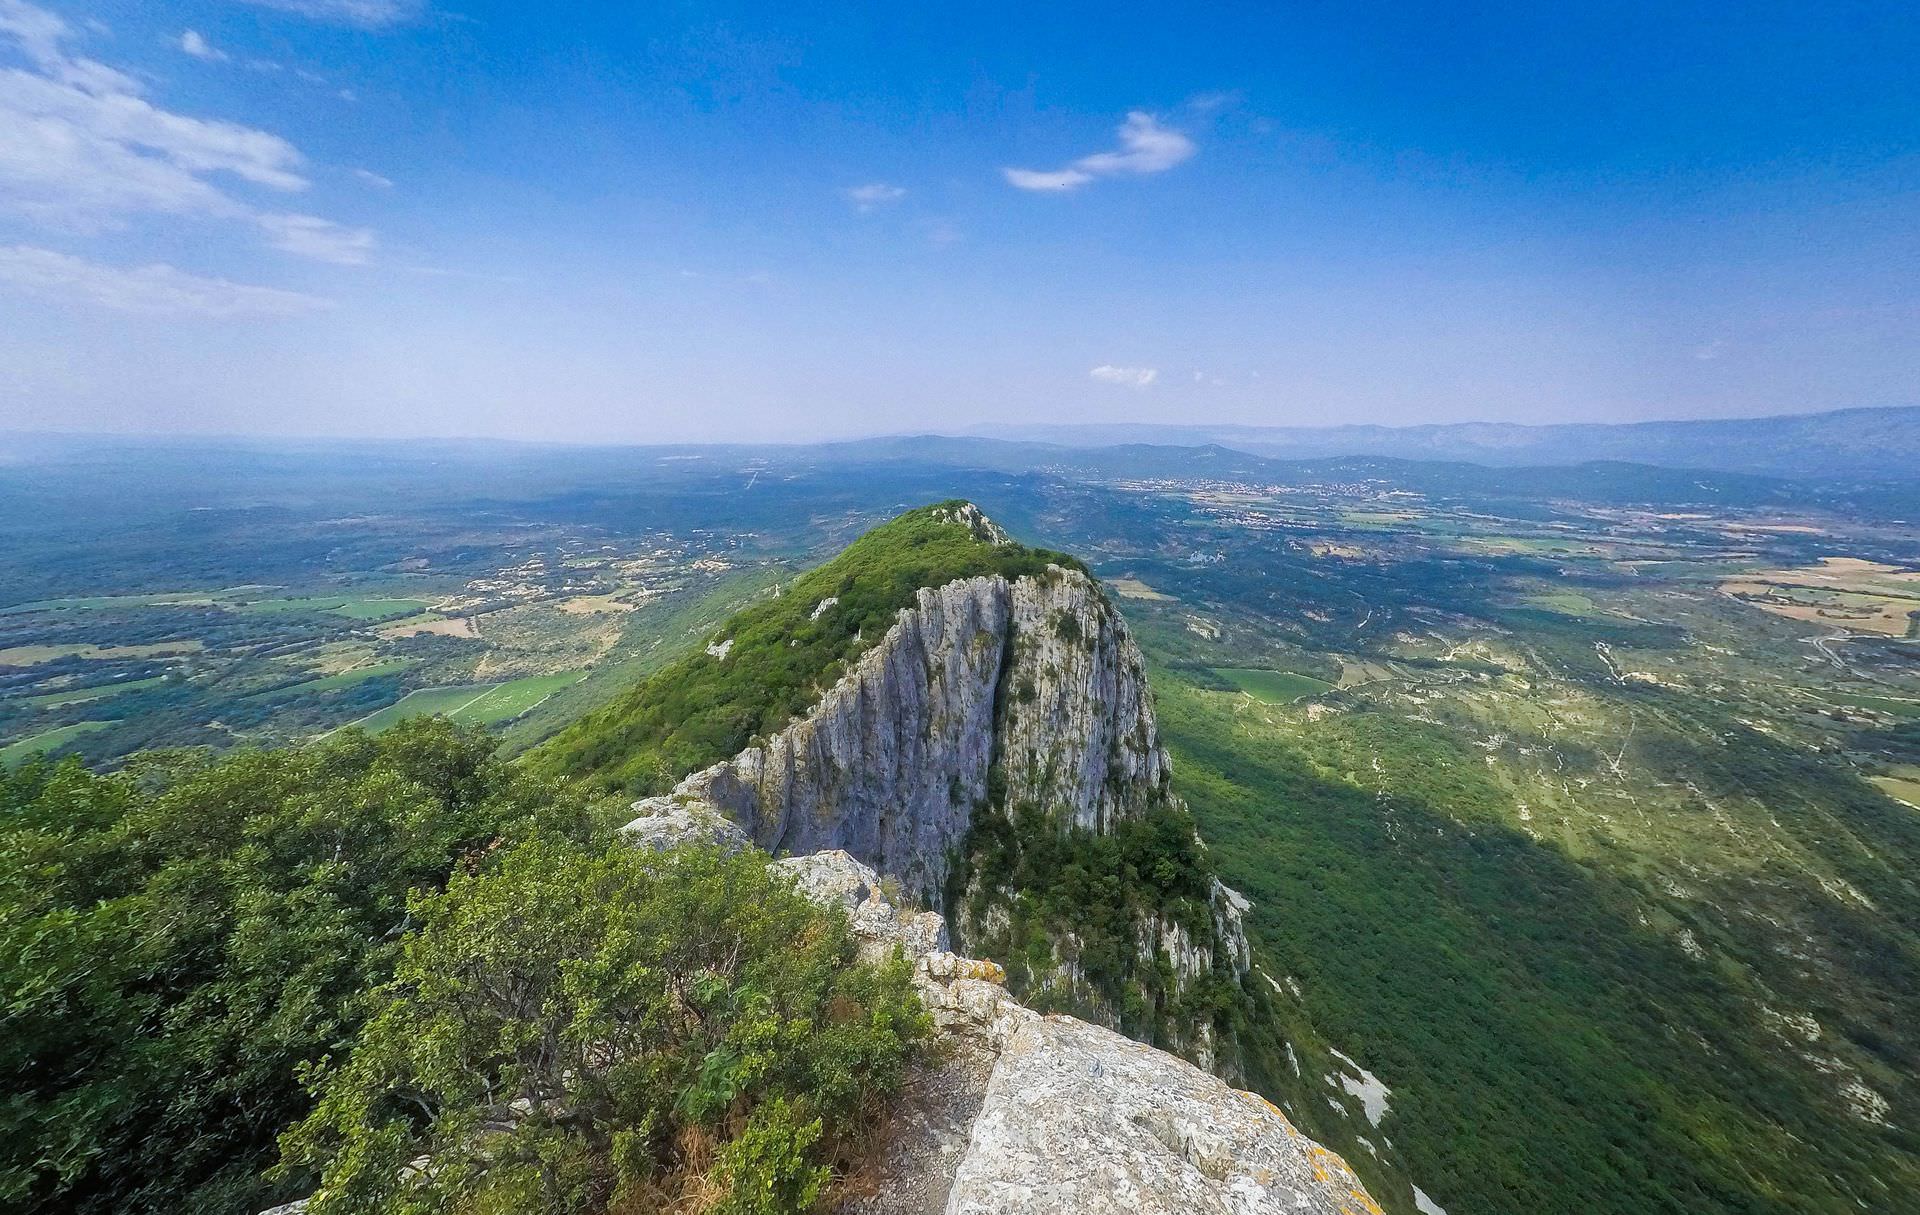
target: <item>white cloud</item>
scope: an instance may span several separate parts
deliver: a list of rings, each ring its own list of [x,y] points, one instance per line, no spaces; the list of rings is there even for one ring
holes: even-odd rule
[[[1140,390],[1146,389],[1156,381],[1159,373],[1157,368],[1102,365],[1090,369],[1089,376],[1096,380]]]
[[[124,226],[134,215],[158,213],[246,223],[265,233],[274,246],[330,262],[365,262],[373,242],[372,233],[262,207],[229,192],[235,182],[287,195],[306,190],[305,159],[291,143],[269,132],[224,120],[195,118],[167,110],[146,99],[142,84],[119,71],[66,51],[75,32],[57,16],[20,0],[0,0],[0,41],[12,40],[33,66],[0,68],[0,208],[53,227],[82,230]]]
[[[897,201],[907,195],[907,190],[899,186],[881,182],[875,182],[845,189],[843,193],[861,213],[869,213],[880,207]]]
[[[384,28],[412,21],[423,15],[426,9],[425,0],[242,0],[255,6],[306,17],[316,20],[371,29]]]
[[[1070,191],[1102,177],[1152,174],[1166,171],[1191,158],[1197,150],[1192,140],[1183,133],[1161,125],[1155,117],[1143,111],[1131,111],[1118,129],[1120,149],[1087,155],[1058,170],[1037,170],[1009,167],[1002,170],[1010,185],[1029,191],[1054,192]]]
[[[351,171],[355,177],[367,184],[383,190],[392,188],[395,183],[390,179],[380,174],[364,168],[356,168]]]
[[[221,318],[252,316],[272,317],[296,315],[330,307],[328,300],[295,292],[194,275],[162,263],[132,268],[113,267],[33,246],[0,246],[0,284],[57,302],[78,302],[124,312],[163,316],[199,316]]]
[[[1093,180],[1092,174],[1072,168],[1053,171],[1038,171],[1009,167],[1002,170],[1009,183],[1021,189],[1033,191],[1064,191],[1076,188]]]
[[[260,228],[275,248],[314,260],[343,265],[361,265],[369,261],[375,244],[374,234],[369,229],[348,227],[315,216],[283,213],[264,213],[255,217]]]
[[[193,57],[210,62],[222,62],[229,59],[228,54],[211,45],[201,34],[194,30],[188,29],[181,34],[178,44],[180,50]]]

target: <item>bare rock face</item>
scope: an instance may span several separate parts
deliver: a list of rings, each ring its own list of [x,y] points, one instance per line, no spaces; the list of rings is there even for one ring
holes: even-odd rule
[[[641,814],[666,812],[674,805],[704,802],[741,827],[757,845],[776,854],[845,850],[939,909],[953,857],[989,796],[1059,812],[1065,822],[1101,833],[1169,796],[1170,764],[1159,741],[1141,656],[1124,621],[1085,574],[1052,566],[1041,577],[976,577],[918,591],[916,600],[807,715],[765,742],[684,779],[669,797],[635,804]],[[1236,896],[1215,899],[1215,913],[1238,936]],[[998,530],[976,510],[968,526]],[[1004,788],[991,791],[989,777],[998,762]]]
[[[768,851],[801,853],[841,848],[937,902],[954,849],[965,840],[974,810],[989,798],[988,774],[999,759],[1006,801],[1062,810],[1073,824],[1103,832],[1119,817],[1139,813],[1166,788],[1169,766],[1158,739],[1139,652],[1124,623],[1086,575],[1054,566],[1042,577],[976,577],[918,591],[917,600],[806,716],[764,743],[684,779],[673,795],[714,804]]]
[[[1188,1215],[1243,1215],[1272,1211],[1356,1214],[1380,1210],[1342,1159],[1301,1135],[1279,1109],[1255,1094],[1237,1090],[1183,1060],[1071,1017],[1043,1017],[1025,1023],[1000,1053],[950,1192],[946,1215],[1137,1215],[1148,1212]]]
[[[1076,826],[1105,833],[1117,819],[1137,815],[1168,788],[1170,766],[1158,738],[1140,653],[1121,617],[1083,574],[1062,570],[1057,578],[1022,578],[1011,585],[1011,649],[997,728],[1008,803],[1065,809]]]
[[[855,934],[860,939],[863,961],[883,961],[896,948],[916,959],[948,949],[947,926],[942,916],[931,911],[913,912],[895,906],[882,892],[882,881],[875,872],[842,850],[773,861],[773,868],[792,877],[800,891],[817,904],[840,907],[847,913]]]
[[[919,591],[915,608],[903,611],[884,637],[862,656],[807,716],[771,739],[683,780],[672,796],[711,803],[770,852],[806,853],[842,848],[920,893],[939,892],[945,880],[950,852],[966,836],[974,806],[985,800],[993,756],[995,703],[1010,626],[1011,588],[1004,578],[982,576]]]

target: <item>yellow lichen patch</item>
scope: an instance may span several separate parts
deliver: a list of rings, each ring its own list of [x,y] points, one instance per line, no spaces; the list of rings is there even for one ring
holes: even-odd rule
[[[956,967],[955,974],[957,978],[979,980],[997,984],[1005,984],[1006,972],[1000,965],[990,960],[978,959],[961,959]]]
[[[1277,1105],[1263,1095],[1244,1090],[1239,1090],[1246,1095],[1257,1099],[1274,1116],[1279,1120],[1285,1130],[1290,1136],[1294,1136],[1298,1133],[1288,1117]]]

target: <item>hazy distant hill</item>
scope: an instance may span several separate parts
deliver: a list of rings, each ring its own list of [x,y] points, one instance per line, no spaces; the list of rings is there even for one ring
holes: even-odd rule
[[[1500,465],[1553,465],[1605,460],[1798,477],[1912,478],[1920,475],[1920,406],[1849,409],[1823,413],[1744,419],[1528,426],[1512,424],[1472,423],[1406,426],[1269,427],[1236,425],[1029,425],[992,428],[994,436],[1084,447],[1137,443],[1193,446],[1216,443],[1259,455],[1295,459],[1366,455],[1422,460],[1457,460]]]

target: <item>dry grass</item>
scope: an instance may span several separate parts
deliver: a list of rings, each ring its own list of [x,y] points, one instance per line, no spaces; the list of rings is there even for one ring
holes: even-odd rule
[[[1139,600],[1154,601],[1174,601],[1175,597],[1156,590],[1137,578],[1123,577],[1107,580],[1106,584],[1122,597]]]
[[[480,634],[473,617],[455,617],[423,618],[417,617],[380,628],[376,633],[381,637],[391,639],[427,634],[466,638],[477,638]]]

